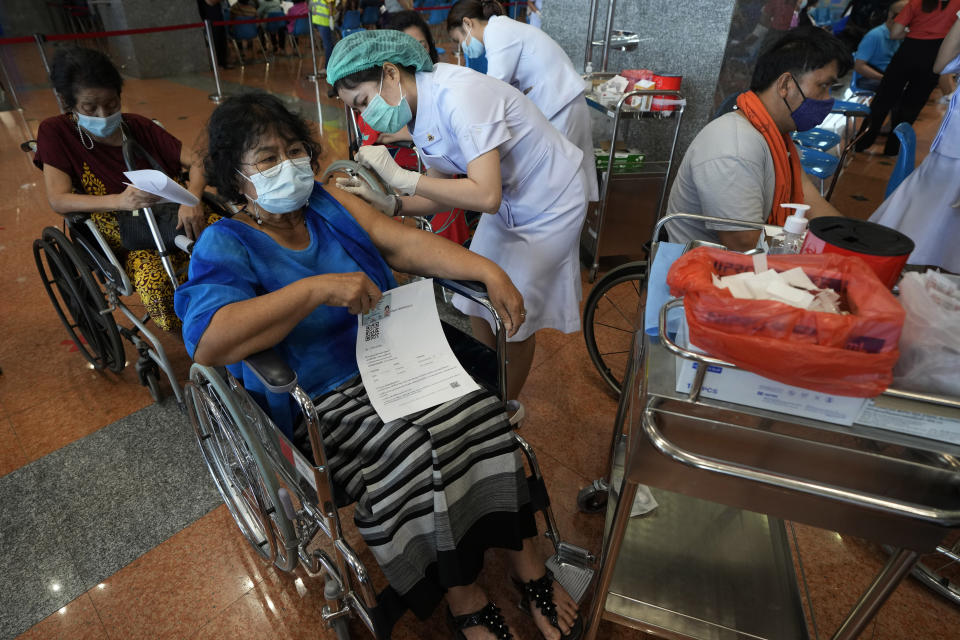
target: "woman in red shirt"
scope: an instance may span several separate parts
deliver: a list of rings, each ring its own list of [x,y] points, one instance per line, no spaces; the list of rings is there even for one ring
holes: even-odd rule
[[[125,136],[134,138],[160,165],[168,176],[177,178],[185,168],[190,170],[189,190],[199,198],[206,184],[199,155],[148,118],[120,111],[122,79],[116,68],[104,54],[92,49],[62,48],[56,54],[51,69],[51,82],[68,112],[45,119],[39,126],[34,164],[43,171],[46,194],[52,208],[61,215],[88,213],[102,235],[116,252],[141,300],[156,325],[166,331],[178,331],[181,325],[173,309],[173,289],[156,250],[125,250],[121,244],[121,234],[117,211],[130,211],[157,204],[159,198],[127,185],[121,144]],[[178,210],[178,229],[195,240],[205,226],[217,217],[207,215],[202,206],[184,206]],[[185,271],[189,256],[175,250],[171,256],[176,271]]]
[[[905,39],[888,66],[872,103],[870,116],[864,123],[866,133],[857,146],[857,150],[865,150],[873,144],[886,117],[891,114],[891,128],[902,122],[913,124],[940,78],[933,70],[933,65],[942,41],[956,20],[960,9],[960,0],[910,0],[897,16],[891,30],[891,39]],[[896,155],[899,151],[899,140],[892,134],[887,137],[884,155]]]

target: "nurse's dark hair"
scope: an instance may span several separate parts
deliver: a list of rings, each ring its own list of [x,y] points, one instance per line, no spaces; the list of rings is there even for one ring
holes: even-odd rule
[[[57,50],[52,63],[50,73],[51,82],[55,91],[60,95],[66,109],[73,109],[76,105],[76,92],[81,89],[111,89],[120,94],[124,82],[117,69],[108,57],[100,51],[77,47],[62,47]]]
[[[801,27],[789,31],[761,54],[756,63],[750,86],[752,91],[762,91],[767,89],[784,73],[792,73],[798,80],[801,75],[825,67],[833,61],[838,63],[838,77],[842,77],[853,65],[852,55],[849,49],[837,38],[822,29],[814,27]]]
[[[451,30],[462,26],[462,21],[466,18],[485,21],[494,16],[502,16],[506,14],[505,10],[501,4],[495,0],[460,0],[451,7],[447,20],[447,29]]]
[[[331,97],[335,96],[341,89],[354,89],[364,82],[374,82],[379,84],[383,67],[381,66],[374,66],[343,77],[337,80],[334,84],[330,93]],[[410,75],[416,74],[416,69],[411,66],[396,65]]]
[[[422,33],[427,43],[431,60],[434,64],[439,61],[439,56],[429,27],[417,11],[402,11],[401,12],[387,13],[383,15],[381,29],[385,29],[403,31],[411,27],[417,27]]]
[[[228,99],[212,113],[207,126],[207,153],[204,159],[204,169],[207,182],[222,196],[233,202],[243,201],[241,189],[243,179],[237,172],[241,167],[243,155],[257,144],[263,135],[274,133],[288,143],[301,142],[308,147],[314,172],[318,171],[321,148],[315,141],[310,126],[302,117],[291,111],[275,96],[261,92],[250,92]]]

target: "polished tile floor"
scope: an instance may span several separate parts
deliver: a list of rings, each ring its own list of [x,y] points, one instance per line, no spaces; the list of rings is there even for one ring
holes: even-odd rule
[[[264,566],[240,536],[228,511],[218,500],[192,444],[188,424],[170,401],[155,407],[130,366],[119,375],[95,373],[85,364],[59,323],[36,275],[31,246],[44,227],[60,223],[45,201],[41,175],[19,147],[56,108],[33,46],[8,47],[4,59],[15,66],[22,112],[0,111],[0,364],[0,548],[0,637],[47,638],[331,638],[321,625],[322,586],[300,572],[291,577]],[[616,405],[589,361],[581,334],[541,334],[534,368],[523,394],[529,417],[522,431],[540,456],[562,532],[571,541],[598,551],[603,520],[576,511],[576,491],[603,474]],[[805,604],[822,638],[827,638],[886,559],[877,545],[798,524],[789,529],[795,537],[797,562],[802,563],[809,597]],[[203,74],[152,80],[127,79],[123,109],[159,119],[176,137],[193,141],[211,111],[212,78]],[[313,85],[302,77],[309,70],[293,57],[267,67],[261,63],[227,71],[222,80],[228,94],[259,87],[279,94],[314,120],[322,120],[323,141],[328,159],[344,156],[345,142],[341,109],[324,95],[319,119]],[[960,612],[909,579],[895,593],[862,637],[887,640],[960,638]],[[881,156],[859,154],[841,179],[834,202],[845,213],[865,218],[879,203],[893,162]],[[448,638],[440,614],[423,623],[407,617],[398,624],[395,638]],[[482,580],[494,600],[507,605],[513,597],[503,584],[504,559],[494,552]],[[935,132],[943,108],[930,104],[917,124],[921,155]],[[519,639],[538,638],[529,621],[508,605],[505,612]],[[176,337],[164,339],[181,380],[190,364]],[[640,638],[643,634],[604,623],[602,638]]]

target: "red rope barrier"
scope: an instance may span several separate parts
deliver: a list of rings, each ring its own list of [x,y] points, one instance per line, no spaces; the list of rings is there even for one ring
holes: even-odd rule
[[[34,38],[31,36],[23,36],[19,37],[0,38],[0,46],[8,44],[13,44],[33,42]]]
[[[62,41],[97,38],[116,36],[131,35],[178,30],[202,28],[204,23],[191,23],[186,24],[134,29],[84,33],[74,34],[53,34],[42,36],[46,41]]]
[[[279,16],[271,18],[249,18],[215,21],[211,21],[212,26],[223,26],[247,24],[255,24],[268,22],[285,21],[293,21],[297,19],[305,18],[309,19],[309,14],[301,14],[303,15],[291,16]]]
[[[45,35],[41,34],[43,39],[50,42],[100,38],[107,37],[132,35],[189,29],[203,28],[203,23],[194,23],[145,28],[70,34],[53,34]],[[228,26],[246,24],[255,24],[282,21],[290,21],[302,18],[309,18],[309,15],[305,14],[301,16],[282,16],[233,20],[211,21],[212,26]],[[31,35],[18,37],[0,38],[0,45],[27,43],[35,41]],[[451,9],[453,5],[431,7],[422,7],[415,9],[422,12]],[[505,6],[516,6],[525,5],[526,1],[501,3]]]
[[[454,5],[445,5],[443,6],[421,7],[415,7],[414,10],[419,12],[423,12],[445,10],[451,9]],[[501,6],[507,7],[516,6],[527,5],[527,2],[500,2]]]

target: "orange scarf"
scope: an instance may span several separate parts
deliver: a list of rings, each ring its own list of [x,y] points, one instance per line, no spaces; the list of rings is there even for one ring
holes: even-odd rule
[[[772,154],[775,173],[775,188],[772,209],[767,220],[768,224],[782,226],[791,211],[780,206],[784,203],[804,203],[802,180],[802,171],[799,154],[790,135],[781,133],[773,119],[755,92],[749,91],[739,95],[736,102],[738,108],[749,121],[763,136]]]

